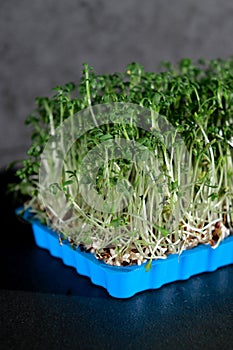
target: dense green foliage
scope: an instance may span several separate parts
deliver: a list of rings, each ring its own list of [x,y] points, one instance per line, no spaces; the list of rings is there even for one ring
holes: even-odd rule
[[[83,214],[90,220],[93,226],[101,227],[103,233],[96,234],[95,238],[90,234],[75,236],[76,230],[69,229],[69,225],[60,228],[64,235],[69,237],[78,245],[81,241],[95,249],[97,256],[106,258],[106,247],[111,246],[110,262],[118,264],[122,262],[121,257],[134,252],[135,256],[124,261],[137,261],[139,255],[145,259],[164,257],[169,253],[180,252],[190,246],[220,240],[221,236],[220,223],[231,230],[233,223],[233,93],[233,59],[223,60],[218,59],[207,61],[201,60],[194,64],[190,59],[186,58],[172,66],[169,62],[163,62],[157,72],[146,72],[139,63],[131,63],[126,67],[125,72],[98,75],[86,63],[79,84],[72,83],[52,89],[52,97],[40,97],[36,99],[36,112],[27,118],[26,123],[32,127],[32,144],[27,157],[16,172],[20,182],[13,185],[14,189],[29,196],[29,200],[26,205],[34,206],[37,213],[41,220],[46,218],[45,212],[38,207],[38,174],[40,163],[40,156],[50,136],[61,123],[70,116],[91,106],[116,102],[132,103],[146,108],[152,112],[165,116],[182,137],[190,153],[190,163],[193,182],[190,190],[192,202],[185,212],[177,230],[170,232],[165,225],[167,212],[171,214],[174,189],[178,182],[174,179],[168,183],[169,192],[167,203],[163,204],[161,211],[149,215],[150,201],[156,194],[151,191],[145,194],[141,193],[142,189],[146,192],[142,172],[125,159],[107,163],[108,175],[105,168],[100,169],[96,185],[99,192],[104,196],[104,189],[115,185],[119,178],[126,177],[132,183],[137,194],[142,199],[139,206],[139,198],[122,213],[99,215],[83,204],[80,198],[72,198],[68,188],[74,181],[78,181],[79,162],[81,162],[78,147],[74,158],[77,163],[77,169],[67,167],[62,189],[72,204],[77,218],[72,221],[73,226]],[[153,150],[157,147],[152,133],[142,132],[128,125],[108,126],[94,128],[80,141],[85,150],[85,154],[97,144],[117,136],[132,139]],[[125,227],[119,237],[111,232],[118,227]],[[218,238],[214,237],[216,226],[219,230]],[[51,225],[51,217],[47,223]]]

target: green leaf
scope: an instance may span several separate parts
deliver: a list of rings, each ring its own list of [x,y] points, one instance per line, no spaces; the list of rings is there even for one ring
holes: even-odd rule
[[[114,138],[113,137],[111,134],[106,134],[102,136],[100,136],[100,141],[106,141]]]
[[[62,183],[63,188],[64,187],[65,187],[74,183],[73,180],[68,180]]]
[[[151,270],[152,266],[152,259],[150,259],[146,264],[145,266],[146,272],[150,272],[148,271]]]
[[[117,228],[123,225],[121,224],[124,224],[124,220],[120,217],[118,218],[116,218],[111,221],[110,226],[115,227],[113,228]]]

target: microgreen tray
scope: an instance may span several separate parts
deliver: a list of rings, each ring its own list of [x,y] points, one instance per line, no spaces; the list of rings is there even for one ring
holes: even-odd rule
[[[122,267],[107,265],[103,261],[96,259],[94,255],[89,252],[81,251],[80,248],[73,248],[68,241],[63,241],[62,246],[59,242],[57,233],[53,231],[49,228],[25,214],[24,218],[31,223],[36,245],[49,251],[52,256],[61,259],[65,265],[75,268],[79,274],[89,277],[93,284],[100,286],[106,289],[110,296],[117,298],[128,298],[142,291],[159,288],[166,284],[181,280],[185,280],[193,276],[201,273],[214,271],[218,268],[226,265],[233,264],[233,236],[226,237],[215,250],[210,245],[200,245],[189,250],[183,251],[181,255],[173,254],[169,255],[166,259],[153,260],[150,269],[146,269],[146,264]]]

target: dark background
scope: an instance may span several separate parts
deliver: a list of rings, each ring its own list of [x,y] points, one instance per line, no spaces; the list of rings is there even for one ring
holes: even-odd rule
[[[11,161],[24,157],[30,142],[30,134],[24,123],[25,118],[33,110],[35,97],[49,95],[52,87],[71,81],[79,81],[84,61],[93,67],[97,73],[121,71],[132,61],[140,62],[146,70],[156,70],[161,61],[166,60],[175,63],[181,58],[188,57],[194,60],[201,58],[226,58],[233,54],[233,0],[178,0],[174,1],[162,0],[149,1],[133,0],[64,0],[20,0],[1,0],[0,5],[0,170],[0,208],[1,230],[0,267],[0,349],[140,349],[232,349],[233,339],[233,266],[224,267],[214,272],[196,276],[186,281],[169,284],[158,290],[144,292],[126,300],[117,300],[110,297],[104,289],[93,285],[88,279],[78,275],[73,269],[65,267],[58,259],[54,259],[45,251],[36,247],[30,227],[15,217],[14,210],[20,203],[6,193],[7,184],[14,179],[14,172],[4,170]]]
[[[161,61],[166,60],[175,63],[181,58],[188,57],[194,60],[204,57],[208,59],[217,58],[226,58],[233,53],[233,0],[178,0],[174,1],[163,0],[46,0],[31,1],[27,0],[1,0],[0,5],[0,168],[4,167],[13,160],[24,157],[30,141],[29,131],[24,124],[25,117],[33,111],[35,96],[49,96],[52,87],[72,81],[78,82],[82,71],[84,62],[94,67],[95,71],[99,74],[124,70],[127,64],[136,61],[142,64],[146,70],[156,70]]]

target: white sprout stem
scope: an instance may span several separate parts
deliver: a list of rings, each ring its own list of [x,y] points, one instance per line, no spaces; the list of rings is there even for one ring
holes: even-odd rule
[[[206,225],[202,228],[195,227],[193,226],[188,223],[185,223],[183,220],[183,224],[190,230],[195,231],[201,233],[207,229],[208,228],[221,221],[221,218],[217,218],[219,219],[216,219]]]
[[[89,66],[85,65],[85,74],[86,88],[87,100],[88,104],[91,114],[92,117],[95,125],[97,127],[99,126],[97,122],[93,111],[91,97],[90,91],[89,76],[89,72],[88,67]]]

